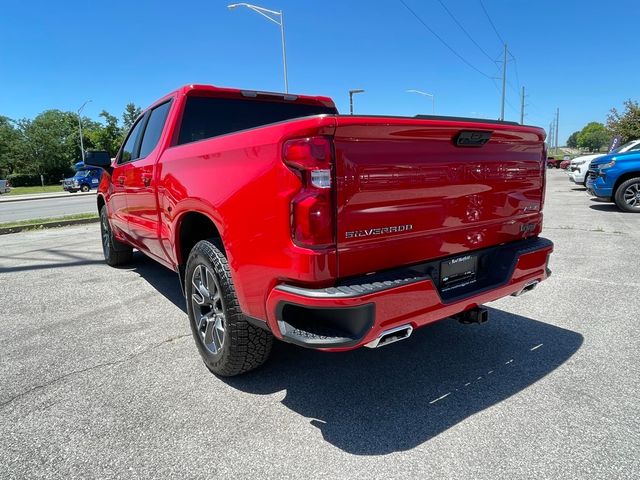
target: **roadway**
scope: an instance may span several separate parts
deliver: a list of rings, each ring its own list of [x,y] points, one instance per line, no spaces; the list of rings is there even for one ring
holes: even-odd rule
[[[493,302],[488,323],[464,326],[450,319],[419,329],[408,340],[378,349],[329,354],[277,342],[271,360],[260,369],[238,378],[216,378],[201,362],[191,334],[176,274],[138,253],[128,267],[110,268],[103,261],[98,224],[0,235],[0,478],[43,478],[271,478],[492,479],[632,479],[640,473],[640,363],[638,359],[640,271],[637,260],[640,214],[624,214],[611,205],[592,201],[582,188],[571,186],[563,171],[551,170],[547,187],[544,236],[556,242],[550,265],[553,275],[530,293]]]
[[[68,194],[68,196],[60,197],[48,197],[44,196],[36,199],[15,201],[4,198],[0,203],[0,223],[51,217],[58,217],[66,215],[85,213],[96,212],[96,199],[95,194]]]

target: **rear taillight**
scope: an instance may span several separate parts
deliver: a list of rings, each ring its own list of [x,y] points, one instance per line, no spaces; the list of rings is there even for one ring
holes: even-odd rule
[[[298,245],[311,248],[323,248],[335,244],[335,216],[333,188],[333,167],[331,142],[329,138],[319,136],[288,140],[283,147],[283,161],[300,178],[301,184],[300,190],[293,198],[291,204],[291,232],[293,241]]]

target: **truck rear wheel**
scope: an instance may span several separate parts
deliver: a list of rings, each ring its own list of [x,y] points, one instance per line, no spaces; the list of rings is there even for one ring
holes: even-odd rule
[[[270,353],[274,337],[268,332],[249,323],[240,309],[226,257],[222,251],[210,241],[204,240],[197,243],[191,251],[186,265],[185,286],[188,314],[192,333],[203,361],[212,373],[222,376],[233,376],[247,372],[260,366],[266,361]]]
[[[80,189],[82,193],[83,192],[88,192],[90,189],[88,185],[82,185]]]
[[[615,193],[614,198],[615,203],[621,210],[629,212],[640,213],[640,177],[636,177],[627,180],[620,184]]]
[[[106,205],[101,207],[100,214],[101,235],[104,258],[107,264],[111,266],[119,266],[130,262],[133,254],[133,250],[131,246],[123,243],[115,239],[109,223]]]

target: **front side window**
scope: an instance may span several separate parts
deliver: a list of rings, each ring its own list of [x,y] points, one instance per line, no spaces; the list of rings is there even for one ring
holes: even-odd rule
[[[143,117],[134,125],[130,131],[129,135],[122,149],[118,163],[120,164],[128,162],[136,159],[140,156],[138,154],[139,148],[138,139],[140,135],[141,129],[143,122]]]
[[[140,149],[139,158],[144,158],[155,148],[160,138],[170,108],[171,102],[167,102],[154,108],[150,113],[144,133]]]

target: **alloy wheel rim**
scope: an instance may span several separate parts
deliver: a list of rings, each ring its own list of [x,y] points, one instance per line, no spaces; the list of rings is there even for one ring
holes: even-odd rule
[[[205,348],[210,352],[214,354],[218,353],[223,347],[225,338],[225,330],[226,318],[222,302],[221,292],[218,281],[213,273],[206,265],[200,264],[194,270],[191,281],[193,289],[191,297],[191,301],[196,329],[200,340]]]
[[[640,183],[635,183],[628,186],[625,190],[623,196],[624,200],[626,204],[632,207],[636,207],[640,206]]]

